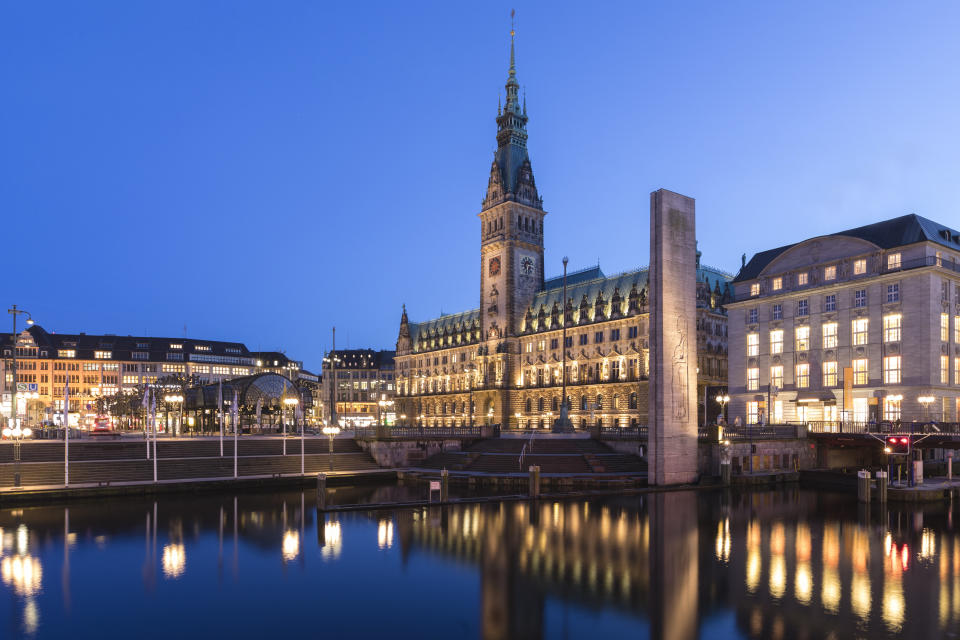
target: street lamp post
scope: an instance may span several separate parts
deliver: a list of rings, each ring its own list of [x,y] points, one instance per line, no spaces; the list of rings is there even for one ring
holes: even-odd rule
[[[34,322],[31,315],[28,311],[20,309],[14,304],[7,312],[12,315],[11,354],[11,391],[10,395],[11,399],[11,412],[9,424],[9,428],[12,429],[16,427],[16,418],[18,409],[17,396],[17,355],[16,351],[17,337],[16,322],[18,314],[27,316],[26,324],[31,326]]]
[[[283,424],[283,450],[282,455],[286,456],[286,441],[287,431],[286,410],[281,408],[281,420]],[[283,399],[283,404],[295,411],[295,408],[298,403],[298,398],[287,397]]]
[[[14,483],[14,487],[21,487],[21,473],[20,469],[21,461],[21,453],[20,449],[23,438],[29,438],[32,433],[31,428],[24,428],[22,429],[18,426],[4,428],[2,431],[3,437],[11,438],[14,442],[14,460],[15,464]]]
[[[339,426],[331,425],[323,428],[322,432],[329,437],[329,468],[332,472],[334,468],[333,462],[334,446],[334,439],[340,432]]]
[[[563,320],[562,325],[562,352],[561,375],[561,400],[559,416],[556,422],[551,425],[553,431],[559,433],[573,432],[574,428],[569,418],[569,408],[567,400],[566,386],[567,380],[567,316],[566,312],[567,300],[567,271],[568,259],[565,255],[562,260],[563,264],[563,289],[562,291],[563,299],[561,303],[561,312]]]
[[[730,395],[720,394],[716,396],[716,400],[721,406],[721,415],[725,424],[728,422],[726,412],[726,407],[730,400]]]

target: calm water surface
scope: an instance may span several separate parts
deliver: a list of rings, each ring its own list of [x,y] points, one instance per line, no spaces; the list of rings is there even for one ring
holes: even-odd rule
[[[313,491],[134,499],[0,510],[0,637],[9,638],[272,638],[666,638],[672,640],[703,638],[957,638],[960,627],[960,542],[954,522],[960,515],[947,504],[922,511],[859,507],[850,497],[788,489],[753,493],[681,492],[592,500],[520,502],[327,514],[317,511]],[[337,502],[410,498],[409,489],[384,487],[337,490]]]

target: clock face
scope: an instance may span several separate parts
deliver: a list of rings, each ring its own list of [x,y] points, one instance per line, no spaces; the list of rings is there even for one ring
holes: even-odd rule
[[[534,272],[534,263],[533,259],[529,256],[523,256],[520,261],[520,270],[522,275],[532,276]]]
[[[498,276],[501,271],[501,261],[499,256],[489,259],[489,275],[492,277]]]

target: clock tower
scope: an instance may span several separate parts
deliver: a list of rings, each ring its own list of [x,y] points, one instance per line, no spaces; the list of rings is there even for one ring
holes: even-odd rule
[[[506,89],[506,103],[501,109],[498,105],[497,128],[497,148],[491,168],[487,190],[479,215],[481,226],[481,339],[490,353],[502,348],[503,341],[516,333],[517,323],[537,292],[542,289],[544,278],[543,251],[543,220],[545,213],[535,183],[526,145],[527,137],[526,125],[527,121],[525,97],[521,106],[515,66],[514,30],[511,30],[510,66]]]

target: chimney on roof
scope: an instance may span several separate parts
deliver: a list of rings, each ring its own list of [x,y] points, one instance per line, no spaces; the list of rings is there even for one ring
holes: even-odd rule
[[[746,254],[744,253],[741,258],[741,268],[745,267],[746,261]]]

